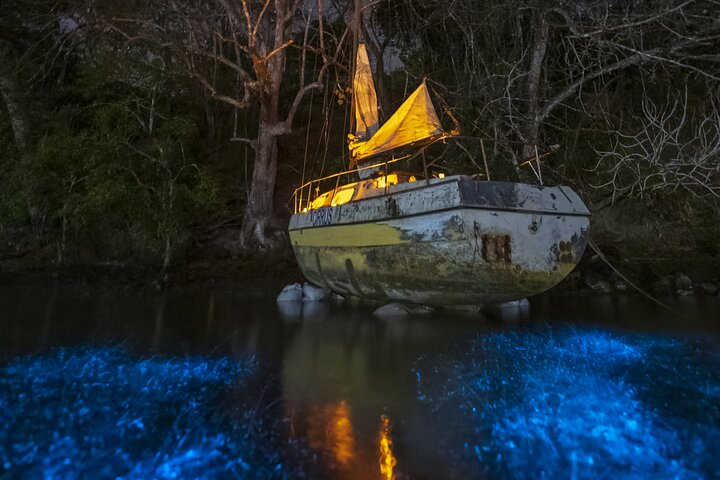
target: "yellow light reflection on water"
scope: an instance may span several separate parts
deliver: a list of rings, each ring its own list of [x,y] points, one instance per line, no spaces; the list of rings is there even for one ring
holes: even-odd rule
[[[334,409],[332,420],[331,434],[334,454],[337,461],[342,465],[346,465],[350,463],[354,456],[354,451],[355,445],[353,431],[353,427],[350,418],[350,413],[349,408],[345,402],[341,401]]]
[[[338,403],[311,407],[308,417],[309,427],[307,434],[310,445],[314,450],[327,453],[332,456],[337,463],[343,470],[349,468],[355,457],[355,441],[353,427],[350,416],[350,408],[344,400]]]
[[[381,478],[384,480],[394,480],[394,475],[393,471],[398,462],[393,455],[392,448],[392,440],[390,436],[389,418],[385,415],[381,415],[381,426],[379,436],[379,447],[380,451],[379,462]]]

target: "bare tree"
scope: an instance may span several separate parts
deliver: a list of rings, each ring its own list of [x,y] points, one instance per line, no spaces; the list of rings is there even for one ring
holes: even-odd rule
[[[66,66],[65,61],[74,47],[74,32],[66,27],[68,19],[63,17],[60,11],[64,5],[60,1],[51,6],[46,3],[33,0],[22,0],[4,5],[0,10],[0,106],[8,115],[18,151],[24,152],[31,147],[32,122],[31,118],[32,90],[42,84],[50,76],[56,76],[56,84],[60,84]]]
[[[444,82],[447,92],[464,111],[466,124],[472,125],[483,134],[499,139],[519,140],[526,145],[515,153],[526,158],[534,153],[534,145],[543,143],[546,126],[560,110],[586,112],[588,100],[623,75],[637,75],[643,71],[663,82],[674,75],[688,75],[699,81],[719,81],[717,48],[720,43],[720,25],[716,20],[717,2],[692,0],[662,0],[658,2],[518,1],[476,2],[465,0],[448,3],[437,0],[407,0],[396,7],[403,10],[397,16],[413,34],[405,37],[405,49],[415,49],[422,65],[416,68]]]
[[[247,143],[254,149],[255,155],[253,173],[241,230],[241,242],[245,247],[256,246],[263,248],[273,246],[274,241],[268,227],[273,214],[273,198],[277,172],[278,138],[291,132],[294,118],[304,97],[313,89],[323,89],[325,72],[335,63],[343,41],[338,41],[335,54],[328,54],[322,1],[317,2],[314,8],[304,8],[303,3],[295,0],[265,0],[259,3],[246,0],[219,0],[225,16],[214,21],[206,16],[199,25],[189,16],[184,17],[190,33],[187,51],[188,66],[194,77],[218,100],[240,109],[245,109],[254,104],[258,107],[257,137],[253,138],[234,138],[233,140]],[[280,102],[288,49],[294,46],[292,36],[294,26],[302,36],[299,83],[289,108],[282,113]],[[207,58],[229,69],[235,74],[242,97],[221,92],[196,62]],[[318,71],[306,72],[307,54],[316,55],[322,60]],[[314,18],[317,22],[317,31],[310,32]]]
[[[603,171],[610,179],[596,187],[609,191],[613,201],[618,197],[635,195],[642,196],[651,191],[685,189],[693,195],[720,198],[720,99],[712,98],[704,107],[704,111],[694,113],[688,104],[687,89],[683,94],[669,96],[662,102],[655,103],[648,97],[643,98],[642,111],[636,120],[639,125],[632,133],[620,131],[612,132],[615,140],[610,149],[595,149],[599,159],[593,171]]]
[[[299,0],[156,0],[145,17],[124,18],[114,17],[108,22],[111,28],[129,40],[154,40],[164,46],[174,49],[184,61],[191,76],[195,78],[215,100],[241,110],[256,108],[257,115],[256,135],[251,138],[235,137],[233,141],[248,143],[254,151],[254,165],[241,230],[241,244],[248,248],[272,248],[279,243],[279,235],[271,229],[271,221],[274,211],[273,198],[276,181],[279,137],[291,132],[294,118],[303,100],[310,91],[324,88],[327,70],[336,63],[341,50],[348,38],[347,30],[338,38],[332,37],[325,27],[325,14],[322,0],[305,4]],[[281,97],[289,49],[297,49],[299,60],[299,82],[288,106],[283,108]],[[320,65],[313,69],[308,67],[312,63]],[[302,38],[301,43],[296,42],[295,38]]]
[[[23,99],[22,91],[19,86],[15,72],[8,62],[1,62],[5,64],[0,67],[0,97],[3,101],[7,112],[9,116],[17,149],[22,152],[26,150],[30,143],[30,126],[29,115],[27,111],[27,106]]]

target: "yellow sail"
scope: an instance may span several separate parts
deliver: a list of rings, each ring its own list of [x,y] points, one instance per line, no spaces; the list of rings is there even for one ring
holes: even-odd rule
[[[398,109],[369,140],[351,139],[349,146],[354,165],[364,158],[396,148],[409,145],[441,135],[443,131],[429,95],[428,89],[425,80],[405,101]]]
[[[376,92],[374,85],[371,68],[365,46],[364,44],[360,44],[357,51],[355,72],[353,80],[353,90],[352,94],[355,119],[355,135],[353,140],[365,140],[373,135],[378,129],[378,108]]]

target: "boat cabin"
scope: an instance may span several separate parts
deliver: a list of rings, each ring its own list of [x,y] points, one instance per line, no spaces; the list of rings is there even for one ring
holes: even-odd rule
[[[342,205],[354,201],[378,196],[387,193],[389,188],[404,184],[411,184],[417,182],[418,179],[416,175],[408,172],[396,171],[386,175],[382,174],[338,187],[335,189],[321,194],[311,202],[309,206],[305,207],[302,211],[307,211],[324,207]],[[394,192],[398,188],[391,188]]]

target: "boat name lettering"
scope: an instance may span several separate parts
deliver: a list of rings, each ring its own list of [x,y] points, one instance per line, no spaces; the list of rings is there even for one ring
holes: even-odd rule
[[[322,226],[330,224],[332,222],[332,218],[333,208],[322,208],[324,209],[315,210],[311,211],[310,219],[313,226]]]

